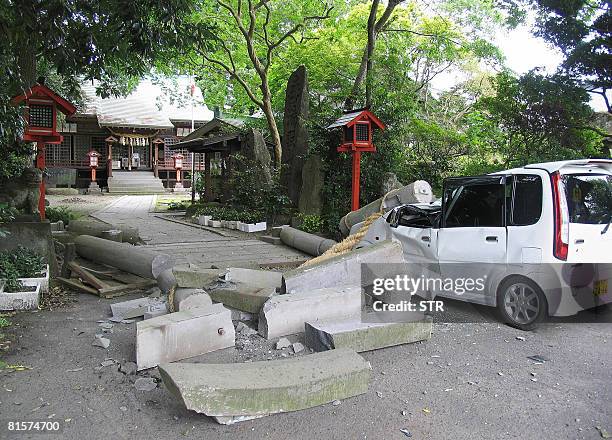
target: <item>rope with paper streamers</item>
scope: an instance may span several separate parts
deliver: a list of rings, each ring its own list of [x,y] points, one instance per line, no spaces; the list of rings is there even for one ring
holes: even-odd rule
[[[148,146],[150,143],[150,139],[158,136],[161,130],[157,130],[154,134],[144,134],[124,133],[116,132],[109,128],[109,131],[115,136],[119,138],[118,143],[122,145],[141,146]]]

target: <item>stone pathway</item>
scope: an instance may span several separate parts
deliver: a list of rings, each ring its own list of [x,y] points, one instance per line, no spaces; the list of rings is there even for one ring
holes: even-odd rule
[[[137,228],[148,248],[174,256],[179,264],[192,263],[202,267],[208,267],[215,265],[221,268],[232,266],[242,267],[283,266],[306,260],[309,256],[289,247],[269,244],[254,238],[243,238],[227,237],[199,228],[165,220],[152,213],[155,197],[151,195],[123,196],[101,210],[91,215],[100,220],[118,225],[124,225]]]

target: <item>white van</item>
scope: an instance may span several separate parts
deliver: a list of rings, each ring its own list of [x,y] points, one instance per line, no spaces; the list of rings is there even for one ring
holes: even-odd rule
[[[535,164],[483,176],[450,178],[445,180],[441,203],[429,205],[406,205],[395,208],[384,216],[370,235],[396,239],[402,243],[406,262],[434,262],[442,276],[485,276],[488,288],[482,292],[467,292],[429,291],[429,297],[442,296],[497,307],[503,319],[510,324],[526,330],[532,329],[546,316],[571,316],[585,309],[612,302],[610,281],[612,274],[612,160],[594,159]],[[386,234],[379,230],[386,227]]]

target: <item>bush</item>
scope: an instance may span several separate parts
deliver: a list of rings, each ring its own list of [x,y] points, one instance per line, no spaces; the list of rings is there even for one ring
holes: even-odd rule
[[[15,208],[11,207],[6,203],[0,203],[0,225],[4,223],[10,222],[14,219],[18,212]],[[9,232],[0,228],[0,238],[5,238],[9,233]]]
[[[173,201],[168,204],[168,210],[171,211],[181,211],[185,210],[186,211],[191,205],[191,201],[183,201],[175,202],[177,201]]]
[[[51,222],[56,222],[61,220],[65,224],[63,225],[68,225],[70,221],[78,218],[78,215],[65,206],[58,206],[56,207],[47,207],[45,211],[45,215],[47,219]]]
[[[322,231],[323,225],[323,219],[318,215],[308,215],[300,214],[299,218],[300,222],[299,229],[305,232],[312,233],[318,233]]]
[[[33,250],[23,247],[19,247],[13,250],[0,252],[0,279],[21,278],[25,278],[38,277],[44,270],[46,266],[45,260],[40,254]]]

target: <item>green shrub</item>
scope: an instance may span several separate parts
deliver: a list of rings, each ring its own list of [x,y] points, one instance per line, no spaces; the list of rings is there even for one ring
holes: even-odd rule
[[[320,215],[308,215],[300,214],[299,218],[300,222],[299,229],[305,232],[312,233],[316,233],[321,232],[324,225],[323,220]]]
[[[78,218],[78,215],[71,210],[65,206],[59,206],[55,207],[47,207],[45,211],[45,215],[47,219],[51,222],[56,222],[61,220],[65,224],[63,225],[68,225],[71,220]]]
[[[44,270],[46,266],[44,258],[35,251],[22,247],[13,250],[0,252],[0,279],[9,280],[19,278],[25,278],[38,277]]]
[[[189,201],[173,201],[168,204],[168,210],[171,211],[181,211],[185,210],[185,211],[191,206],[191,202]]]

